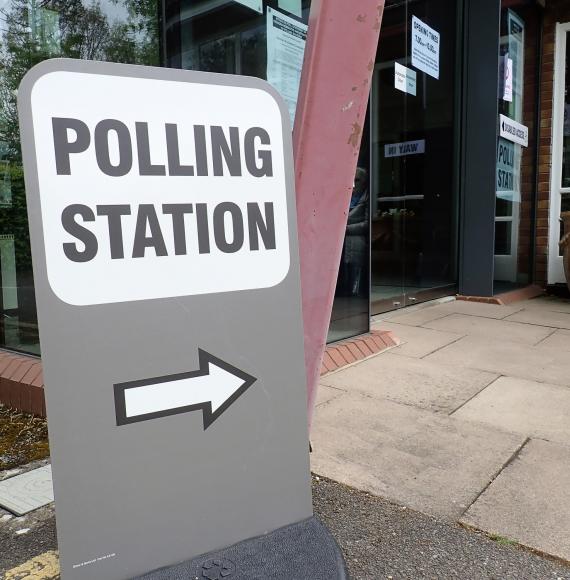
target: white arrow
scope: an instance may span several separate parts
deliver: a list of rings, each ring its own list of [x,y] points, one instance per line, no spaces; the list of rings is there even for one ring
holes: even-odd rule
[[[254,377],[199,348],[199,370],[195,371],[123,383],[114,385],[117,426],[201,409],[203,413],[204,430],[206,429],[225,411],[256,381]]]

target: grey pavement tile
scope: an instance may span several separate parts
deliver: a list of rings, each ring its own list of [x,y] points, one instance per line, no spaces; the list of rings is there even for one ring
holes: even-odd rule
[[[400,311],[383,315],[378,324],[382,324],[383,320],[403,325],[420,326],[428,322],[448,315],[451,312],[443,309],[447,304],[443,305],[438,305],[415,308],[411,310]]]
[[[441,306],[441,308],[446,310],[450,313],[462,314],[487,318],[502,319],[519,312],[523,307],[523,303],[517,303],[513,305],[505,306],[461,300],[457,300]]]
[[[369,359],[361,363],[322,378],[322,383],[345,391],[358,392],[376,398],[389,400],[441,413],[450,413],[484,388],[497,378],[497,374],[471,369],[460,369],[428,362],[424,359],[416,359],[393,355],[392,351]]]
[[[570,448],[551,442],[531,440],[521,451],[517,458],[508,465],[469,509],[461,521],[466,524],[485,531],[515,540],[527,546],[570,561],[570,504],[568,492],[570,488]]]
[[[343,395],[344,391],[337,388],[333,388],[326,385],[322,383],[319,383],[317,391],[316,406],[322,405],[327,403]]]
[[[404,325],[387,321],[382,321],[373,325],[374,329],[392,331],[396,337],[402,341],[401,345],[391,350],[391,353],[416,358],[421,358],[461,338],[461,334],[446,332],[442,332],[421,327]]]
[[[0,482],[0,506],[17,515],[20,516],[46,505],[54,501],[51,471],[51,465],[48,465],[13,477]]]
[[[559,442],[570,446],[570,388],[511,377],[501,377],[494,382],[452,415],[459,419],[476,421],[531,437],[537,437]]]
[[[426,357],[424,361],[463,368],[467,368],[483,370],[501,375],[512,376],[560,385],[570,386],[570,357],[564,352],[551,349],[545,349],[497,340],[491,337],[475,336],[468,336]]]
[[[537,345],[538,348],[550,349],[566,351],[570,351],[570,330],[561,330],[559,329],[554,331],[551,335]]]
[[[426,323],[425,326],[431,329],[467,335],[478,335],[487,337],[491,336],[496,340],[502,340],[530,345],[534,345],[548,336],[552,333],[552,328],[523,324],[502,319],[497,319],[461,314],[453,314],[446,317]]]
[[[527,308],[508,317],[507,321],[518,322],[554,328],[566,329],[570,329],[570,313],[558,312],[554,312],[547,310],[532,308]]]
[[[535,298],[521,303],[525,310],[532,309],[551,310],[549,311],[555,312],[570,313],[570,300],[553,296],[544,296],[546,297]]]
[[[430,514],[452,519],[458,518],[487,484],[523,443],[524,437],[468,422],[462,421],[391,402],[350,393],[317,409],[312,433],[313,451],[311,461],[313,472]]]

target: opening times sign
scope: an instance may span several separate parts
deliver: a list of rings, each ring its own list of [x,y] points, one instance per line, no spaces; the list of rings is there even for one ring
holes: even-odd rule
[[[413,66],[434,78],[439,79],[440,63],[440,33],[432,28],[415,16],[412,16],[412,47],[411,54]]]

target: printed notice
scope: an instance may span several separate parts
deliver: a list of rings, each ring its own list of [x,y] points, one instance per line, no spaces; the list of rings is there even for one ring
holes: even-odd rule
[[[238,3],[250,8],[261,14],[263,13],[263,4],[262,0],[236,0]]]
[[[513,102],[513,60],[506,55],[504,62],[504,83],[503,100],[507,102]]]
[[[284,10],[297,16],[300,18],[302,17],[302,0],[279,0],[278,5],[279,9]]]
[[[501,114],[499,122],[500,128],[500,137],[504,138],[510,141],[521,145],[528,148],[528,127],[509,118]]]
[[[308,26],[280,12],[268,7],[267,12],[267,79],[279,92],[286,102],[292,123],[294,122],[303,61]]]
[[[397,157],[401,157],[409,155],[421,154],[425,153],[425,147],[426,143],[425,140],[418,140],[412,141],[398,143],[388,144],[385,145],[385,158]]]
[[[412,65],[418,69],[439,80],[440,44],[440,33],[433,29],[413,15],[412,22]]]
[[[417,73],[414,71],[404,66],[397,62],[395,62],[395,88],[403,92],[416,96],[417,90]]]

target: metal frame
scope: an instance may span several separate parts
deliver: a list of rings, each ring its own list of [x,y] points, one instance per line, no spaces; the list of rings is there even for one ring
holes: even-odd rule
[[[562,157],[564,122],[564,95],[566,76],[565,66],[566,62],[567,36],[570,31],[570,22],[565,23],[557,23],[556,28],[553,103],[552,130],[552,161],[551,166],[549,238],[547,284],[563,283],[565,280],[562,259],[558,252],[560,235],[561,193],[570,193],[570,188],[562,188]]]

